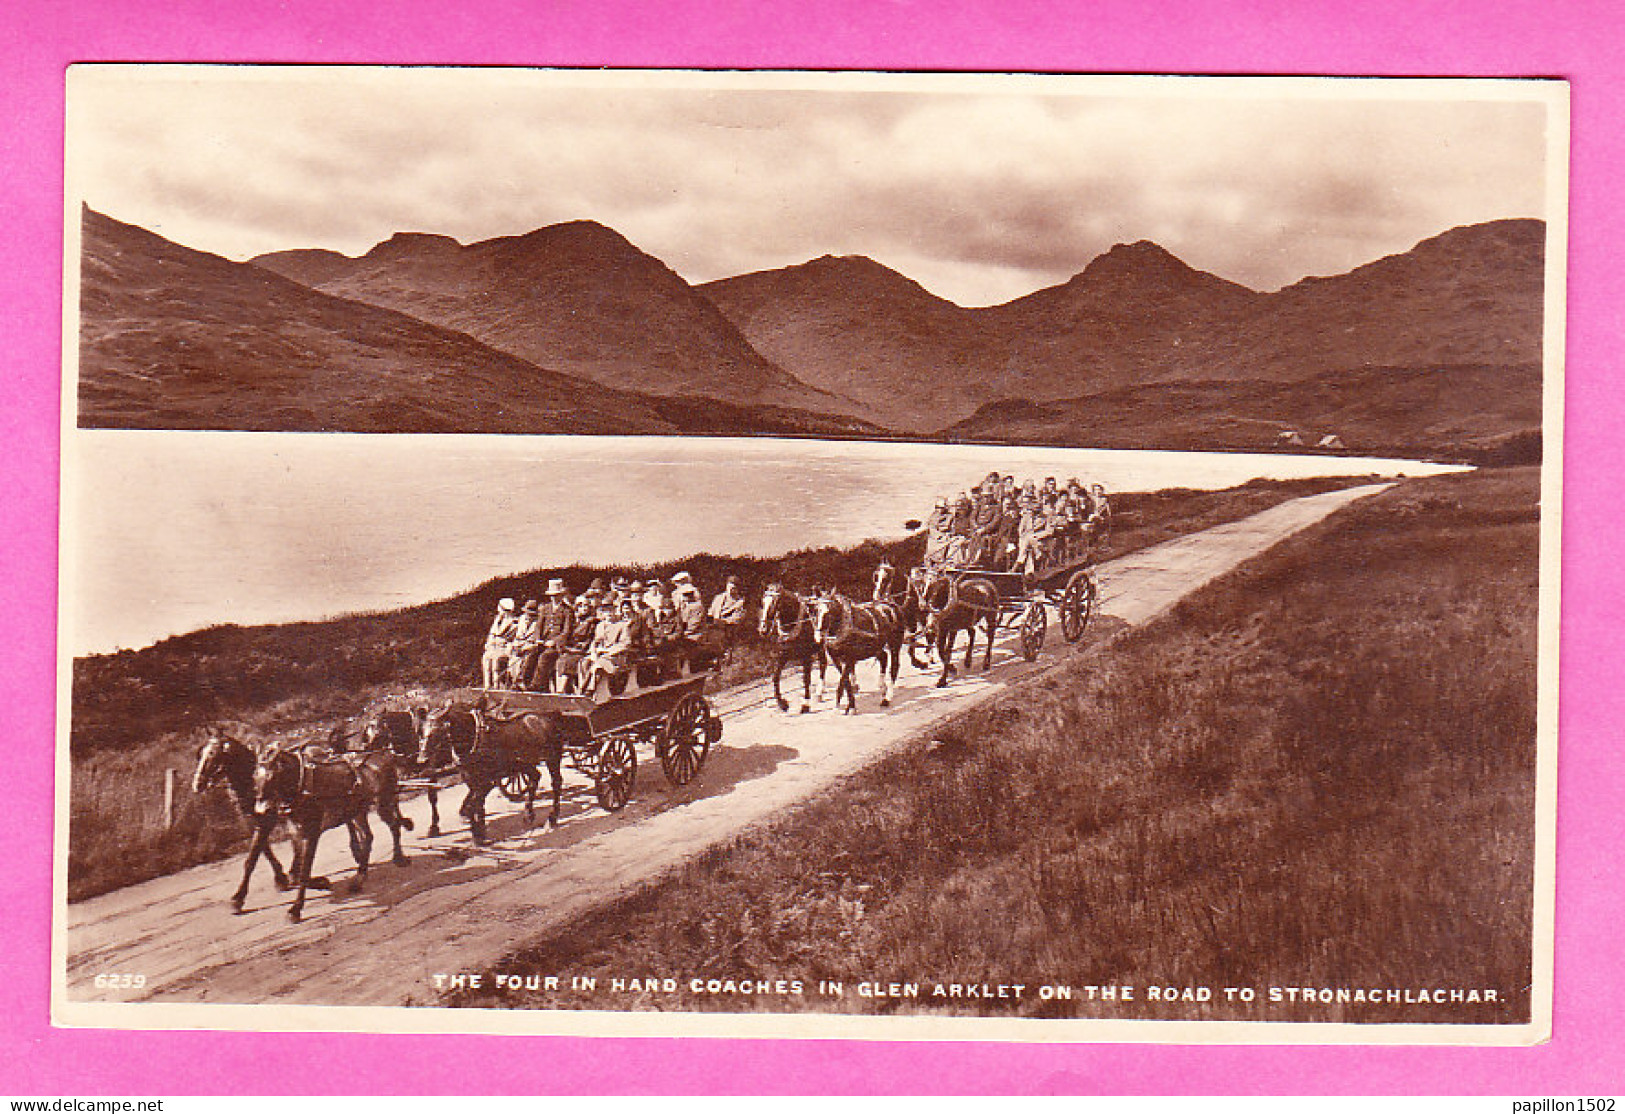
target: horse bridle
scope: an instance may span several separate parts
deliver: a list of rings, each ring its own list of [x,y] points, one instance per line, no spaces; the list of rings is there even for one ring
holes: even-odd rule
[[[798,594],[782,588],[774,597],[769,613],[772,614],[776,640],[782,643],[792,642],[798,638],[810,619],[807,603]],[[780,600],[794,600],[798,615],[794,626],[787,631],[780,616]]]

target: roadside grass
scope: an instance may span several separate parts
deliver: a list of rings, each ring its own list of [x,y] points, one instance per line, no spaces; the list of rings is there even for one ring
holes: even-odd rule
[[[611,978],[676,978],[679,990],[623,992],[608,1000],[622,1008],[902,1012],[1291,1021],[1518,1023],[1530,1017],[1538,554],[1537,468],[1416,480],[1355,504],[1186,599],[1166,616],[961,717],[770,826],[748,832],[548,939],[528,943],[497,967],[502,973],[597,977],[596,992],[489,990],[447,996],[446,1005],[604,1009]],[[1497,1001],[1477,1004],[1299,1004],[1269,1001],[1270,988],[1494,989]],[[690,979],[842,981],[842,997],[688,993]],[[974,1003],[929,998],[935,982],[1026,984],[1021,1001]],[[920,1000],[857,996],[860,981],[922,983]],[[1210,988],[1208,1003],[1149,1002],[1149,987]],[[1135,986],[1133,1003],[1088,1001],[1086,986]],[[1071,1001],[1039,1001],[1038,984],[1072,986]],[[1225,1000],[1224,987],[1253,989],[1253,1003]]]
[[[374,710],[436,700],[453,688],[476,684],[480,649],[495,603],[500,597],[539,598],[548,578],[561,575],[574,588],[613,574],[666,577],[683,567],[709,592],[717,590],[728,575],[738,575],[754,606],[767,582],[778,578],[799,590],[829,585],[866,597],[872,572],[884,555],[904,568],[919,563],[924,536],[903,539],[806,550],[771,559],[698,556],[653,567],[544,569],[494,580],[458,597],[392,612],[346,616],[326,621],[251,627],[221,626],[166,640],[146,649],[75,659],[73,673],[68,890],[70,902],[235,853],[246,847],[246,830],[221,791],[194,797],[189,786],[203,727],[214,723],[254,745],[277,738],[325,738],[339,725],[355,733]],[[1221,491],[1172,490],[1114,496],[1113,533],[1101,560],[1253,513],[1292,498],[1369,481],[1355,476],[1286,481],[1259,480]],[[719,678],[724,689],[765,676],[771,659],[751,631]],[[163,777],[168,768],[179,777],[174,827],[164,828],[162,812]]]

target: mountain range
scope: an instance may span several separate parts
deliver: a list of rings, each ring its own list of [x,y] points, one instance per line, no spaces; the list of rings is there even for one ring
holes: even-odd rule
[[[766,432],[828,436],[872,436],[885,431],[859,420],[772,404],[752,406],[697,394],[660,396],[611,387],[545,368],[459,332],[379,305],[333,296],[263,268],[182,247],[153,233],[85,209],[81,226],[79,423],[91,427],[339,431],[645,434]]]
[[[242,264],[197,252],[86,209],[82,227],[80,417],[82,425],[511,432],[718,432],[938,438],[1055,443],[1267,447],[1275,433],[1295,426],[1346,428],[1349,448],[1449,445],[1471,447],[1539,424],[1544,223],[1514,219],[1456,228],[1342,275],[1308,278],[1276,292],[1259,292],[1193,268],[1150,241],[1115,245],[1067,281],[995,307],[960,307],[868,257],[845,255],[693,286],[610,228],[583,220],[467,245],[437,234],[399,233],[356,258],[315,248],[275,252]],[[1382,398],[1352,421],[1350,398]]]

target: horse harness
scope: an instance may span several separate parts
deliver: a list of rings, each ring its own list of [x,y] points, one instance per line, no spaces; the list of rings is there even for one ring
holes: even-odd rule
[[[828,636],[833,645],[840,645],[855,634],[878,642],[883,638],[880,628],[880,616],[875,609],[883,607],[895,613],[896,607],[892,603],[879,602],[866,605],[852,602],[836,595],[831,602],[840,601],[842,621],[837,631]],[[869,623],[868,629],[863,629],[858,616],[866,618]],[[894,614],[890,617],[895,625],[901,625],[900,617]]]

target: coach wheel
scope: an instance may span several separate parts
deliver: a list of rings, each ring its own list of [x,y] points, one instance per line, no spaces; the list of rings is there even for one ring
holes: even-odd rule
[[[606,811],[615,812],[623,808],[630,798],[636,775],[636,753],[631,741],[623,735],[613,735],[604,742],[599,756],[595,786],[597,801]]]
[[[691,781],[703,765],[711,743],[710,710],[704,698],[697,693],[689,693],[682,698],[667,716],[657,746],[664,773],[673,785],[682,786]]]
[[[1081,638],[1095,610],[1099,590],[1092,576],[1085,570],[1081,570],[1072,576],[1064,589],[1059,609],[1063,636],[1068,643],[1075,643]]]
[[[533,798],[539,779],[539,771],[535,769],[521,769],[511,773],[499,784],[499,789],[508,800],[514,803],[523,803]]]
[[[1035,660],[1043,644],[1047,626],[1047,617],[1045,605],[1040,601],[1034,601],[1028,605],[1027,609],[1022,617],[1019,632],[1021,650],[1026,661],[1030,662]]]

